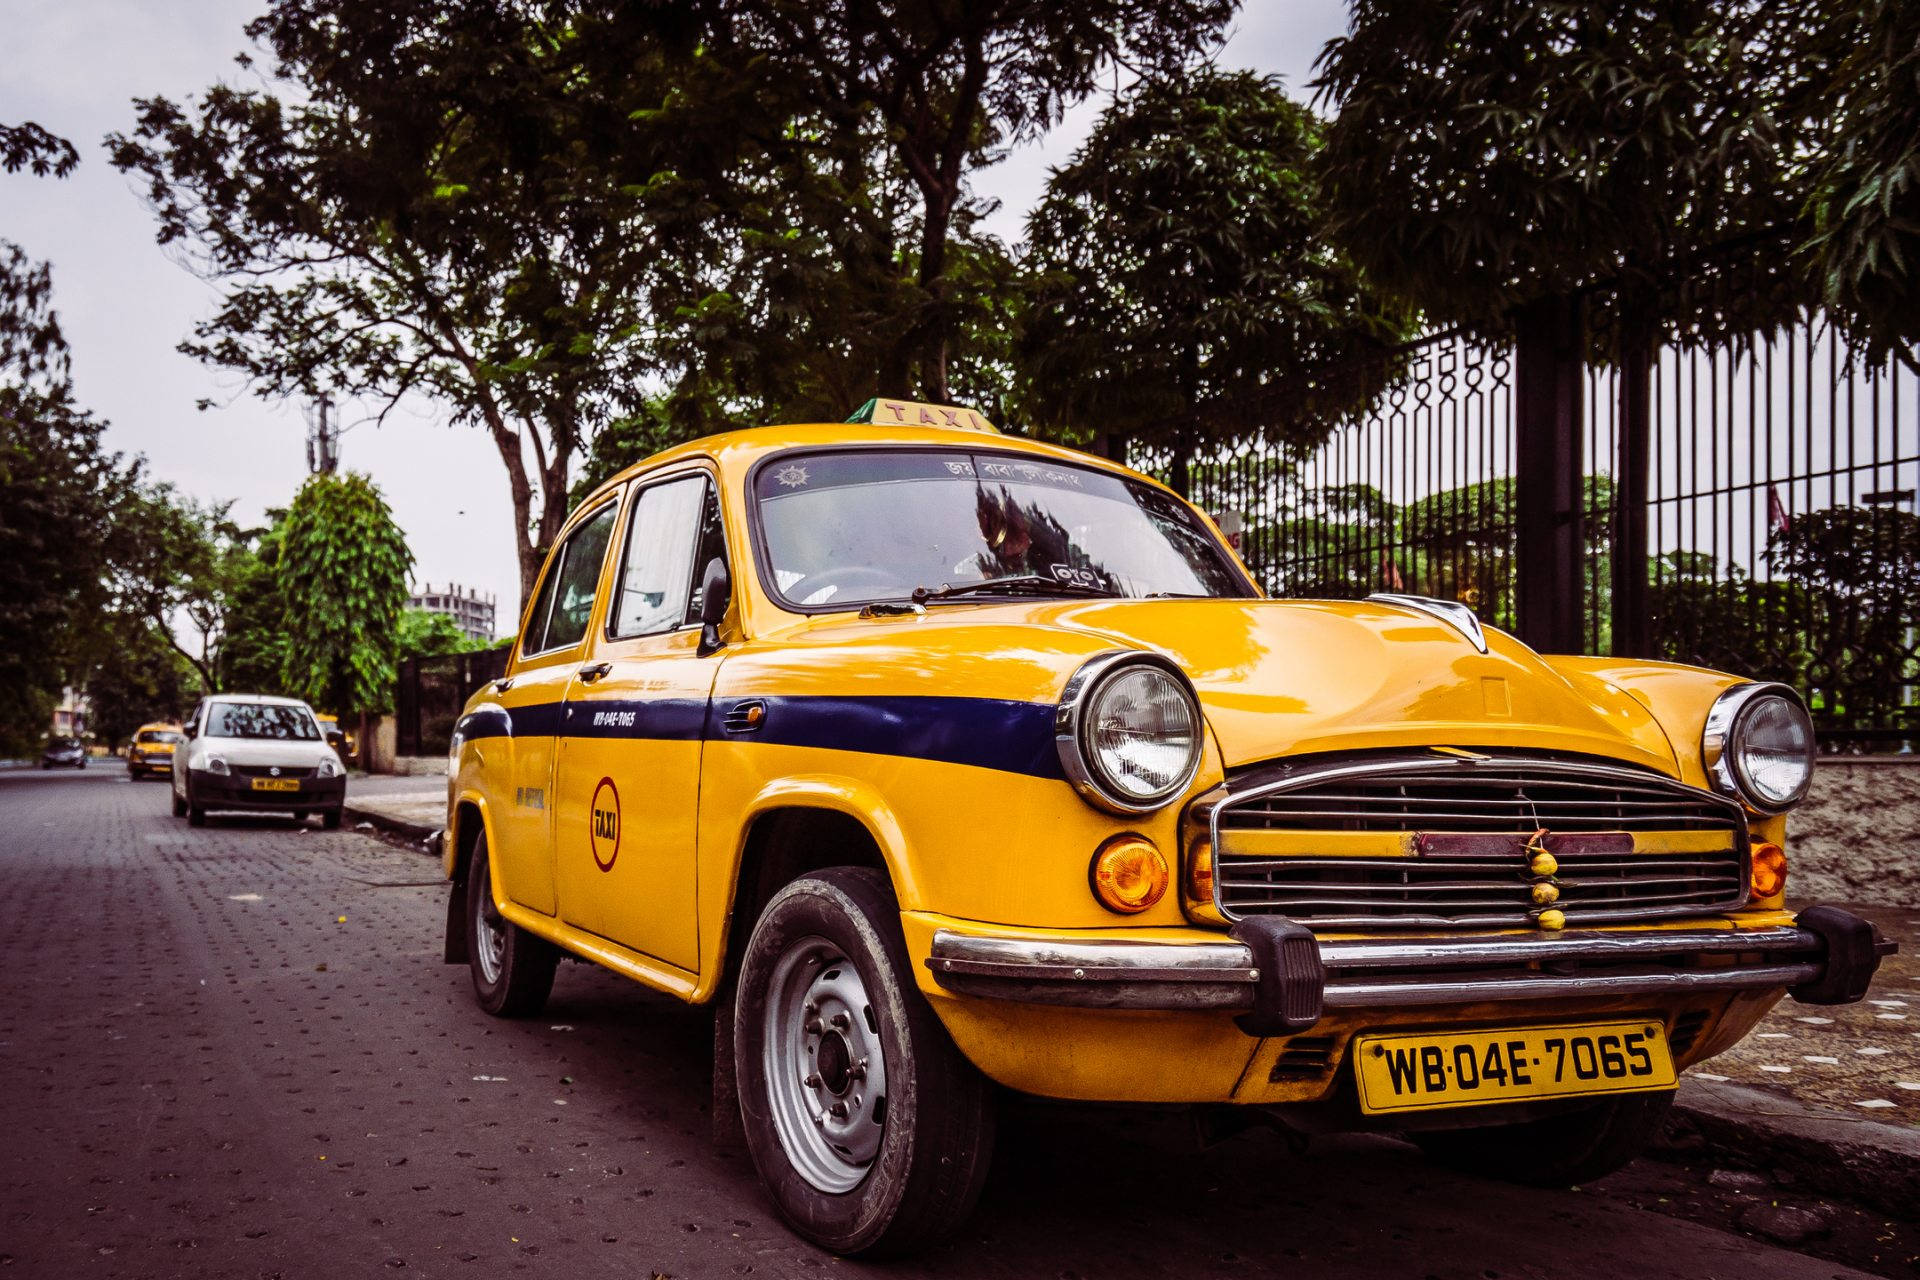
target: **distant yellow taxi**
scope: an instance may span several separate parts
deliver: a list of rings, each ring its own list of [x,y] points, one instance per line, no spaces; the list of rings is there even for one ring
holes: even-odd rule
[[[127,757],[128,773],[131,778],[137,779],[156,774],[170,774],[176,748],[184,740],[180,724],[167,722],[153,722],[141,726],[134,734],[129,746]]]
[[[716,1012],[716,1122],[737,1124],[775,1205],[801,1235],[842,1254],[899,1253],[951,1231],[971,1209],[990,1161],[996,1085],[1046,1098],[1256,1108],[1301,1131],[1384,1128],[1413,1133],[1439,1160],[1532,1183],[1577,1183],[1630,1160],[1662,1118],[1681,1070],[1730,1047],[1785,993],[1818,1005],[1859,1000],[1889,942],[1847,912],[1786,909],[1786,814],[1807,794],[1815,746],[1807,713],[1792,689],[1665,663],[1537,654],[1453,602],[1394,595],[1354,601],[1266,600],[1209,519],[1153,480],[1078,452],[1000,435],[969,410],[879,400],[859,423],[765,428],[712,437],[655,456],[597,489],[569,519],[534,593],[506,672],[465,707],[449,758],[447,960],[468,963],[480,1006],[502,1017],[538,1011],[564,951]]]

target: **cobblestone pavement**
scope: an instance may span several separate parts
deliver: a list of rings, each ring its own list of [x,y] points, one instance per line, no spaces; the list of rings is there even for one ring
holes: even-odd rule
[[[1807,1007],[1787,1000],[1776,1006],[1747,1039],[1689,1074],[1755,1086],[1864,1115],[1883,1122],[1920,1127],[1920,910],[1888,909],[1853,903],[1850,908],[1868,917],[1901,945],[1899,953],[1884,960],[1866,1002],[1834,1008]]]
[[[981,1212],[963,1239],[928,1257],[882,1270],[834,1260],[796,1242],[773,1217],[743,1156],[717,1154],[707,1142],[708,1019],[597,970],[569,964],[543,1017],[518,1023],[489,1020],[472,1005],[465,971],[439,963],[444,894],[431,861],[351,832],[298,831],[271,818],[218,820],[198,831],[168,816],[166,787],[92,769],[76,775],[0,777],[0,1089],[7,1129],[0,1147],[0,1275],[47,1277],[671,1276],[1038,1276],[1834,1277],[1864,1273],[1632,1204],[1632,1189],[1663,1206],[1674,1197],[1614,1178],[1580,1193],[1531,1192],[1446,1174],[1383,1137],[1316,1141],[1305,1156],[1264,1132],[1198,1151],[1175,1116],[1025,1108],[1013,1114]]]

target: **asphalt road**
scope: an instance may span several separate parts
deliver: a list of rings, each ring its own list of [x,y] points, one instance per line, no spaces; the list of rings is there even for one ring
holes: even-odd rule
[[[772,1214],[743,1155],[715,1153],[707,1139],[708,1019],[586,965],[564,965],[546,1015],[516,1024],[487,1019],[471,1002],[466,971],[439,962],[444,895],[434,862],[349,831],[296,833],[284,820],[227,818],[198,831],[169,816],[164,783],[130,784],[117,767],[72,774],[0,773],[0,1102],[0,1274],[53,1277],[562,1276],[583,1278],[873,1275],[999,1277],[1343,1276],[1538,1277],[1833,1277],[1864,1273],[1639,1207],[1607,1181],[1577,1193],[1530,1192],[1444,1173],[1387,1138],[1323,1140],[1301,1155],[1264,1131],[1198,1151],[1177,1116],[1025,1107],[1009,1122],[982,1209],[962,1240],[914,1263],[882,1268],[837,1261],[795,1241]]]

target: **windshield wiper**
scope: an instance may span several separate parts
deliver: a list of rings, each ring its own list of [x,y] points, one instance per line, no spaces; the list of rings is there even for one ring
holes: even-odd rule
[[[956,585],[943,585],[937,589],[920,586],[915,588],[910,597],[915,604],[923,604],[928,601],[971,594],[992,593],[1054,595],[1100,598],[1117,598],[1121,594],[1107,588],[1065,581],[1038,574],[1003,577]]]

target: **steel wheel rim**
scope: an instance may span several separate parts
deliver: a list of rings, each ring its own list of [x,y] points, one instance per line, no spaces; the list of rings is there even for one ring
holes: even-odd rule
[[[499,982],[504,965],[505,923],[492,899],[489,864],[483,861],[478,870],[478,902],[474,915],[474,953],[478,961],[483,980],[490,986]]]
[[[817,1190],[842,1195],[860,1185],[879,1153],[885,1130],[887,1079],[878,1016],[857,966],[834,944],[820,936],[808,936],[791,943],[774,968],[765,1009],[763,1057],[772,1119],[779,1141],[796,1171]]]

